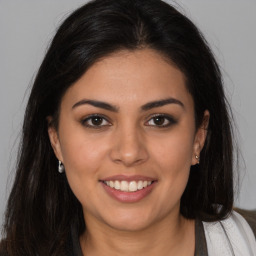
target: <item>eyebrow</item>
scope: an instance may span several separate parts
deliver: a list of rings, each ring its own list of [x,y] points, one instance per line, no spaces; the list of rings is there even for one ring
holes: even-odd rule
[[[118,112],[119,108],[118,107],[105,102],[93,100],[85,99],[82,100],[76,103],[72,106],[72,110],[73,109],[79,106],[88,104],[89,105],[111,111],[112,112]],[[174,98],[168,98],[166,99],[154,101],[144,104],[141,108],[142,111],[147,111],[151,109],[164,106],[170,104],[177,104],[184,108],[184,104],[180,101]]]
[[[147,103],[141,107],[141,110],[145,111],[150,110],[150,109],[164,106],[168,104],[177,104],[184,108],[184,104],[180,101],[174,98],[168,98],[166,99],[154,101]]]
[[[118,107],[112,105],[105,102],[93,100],[84,99],[76,103],[72,106],[72,110],[73,109],[79,106],[89,104],[87,105],[92,105],[92,106],[108,110],[112,112],[118,112]]]

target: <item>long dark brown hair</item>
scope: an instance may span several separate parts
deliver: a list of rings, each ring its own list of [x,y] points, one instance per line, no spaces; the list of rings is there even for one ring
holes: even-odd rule
[[[198,128],[201,123],[205,109],[210,111],[210,119],[206,143],[201,153],[201,160],[200,165],[192,166],[188,183],[185,191],[181,199],[181,214],[187,218],[198,218],[204,221],[211,221],[223,219],[230,213],[233,203],[233,156],[232,133],[230,122],[229,108],[224,94],[220,70],[207,43],[195,25],[187,18],[171,6],[159,0],[95,0],[74,11],[61,25],[52,41],[35,79],[25,113],[22,137],[19,153],[16,175],[6,211],[2,247],[11,255],[41,256],[50,255],[60,255],[64,253],[71,226],[75,225],[80,233],[84,232],[85,227],[81,205],[72,192],[67,181],[65,174],[60,175],[57,171],[57,161],[49,141],[47,130],[48,126],[47,117],[53,116],[53,125],[58,126],[58,118],[60,102],[66,90],[84,74],[88,68],[101,58],[117,51],[125,49],[134,50],[145,48],[153,49],[167,58],[183,72],[186,78],[186,85],[193,98],[195,106],[195,121]]]

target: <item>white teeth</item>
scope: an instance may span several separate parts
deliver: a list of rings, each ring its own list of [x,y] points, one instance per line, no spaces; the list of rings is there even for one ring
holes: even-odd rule
[[[121,181],[121,185],[120,190],[123,191],[128,192],[129,190],[129,185],[127,181]]]
[[[112,188],[115,186],[113,181],[110,181],[110,185],[108,185]]]
[[[137,187],[137,183],[134,181],[133,181],[129,183],[129,191],[134,192],[135,190],[136,192],[138,188]]]
[[[120,190],[120,182],[119,181],[115,181],[114,184],[114,188],[118,190]]]
[[[143,187],[143,181],[139,181],[137,186],[138,190],[141,190]]]
[[[132,182],[124,181],[125,180],[121,181],[116,180],[114,181],[105,181],[104,183],[108,186],[117,190],[120,190],[124,192],[134,192],[142,189],[147,187],[148,186],[152,184],[152,181],[141,181],[143,180],[137,181],[130,181]]]

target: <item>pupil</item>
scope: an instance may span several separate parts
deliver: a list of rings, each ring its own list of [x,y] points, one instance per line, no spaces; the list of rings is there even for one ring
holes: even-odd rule
[[[94,125],[98,125],[102,124],[103,119],[100,117],[96,117],[92,118],[92,124]]]
[[[155,124],[158,125],[163,125],[165,120],[165,118],[163,117],[155,117],[154,120]]]

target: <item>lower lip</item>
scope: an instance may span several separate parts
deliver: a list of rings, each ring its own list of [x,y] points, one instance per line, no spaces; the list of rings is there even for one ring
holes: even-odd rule
[[[121,202],[128,203],[132,203],[137,202],[141,200],[150,194],[156,182],[154,182],[150,185],[145,188],[142,189],[134,192],[124,192],[120,190],[117,190],[108,186],[104,183],[102,182],[103,187],[108,194],[113,198]]]

